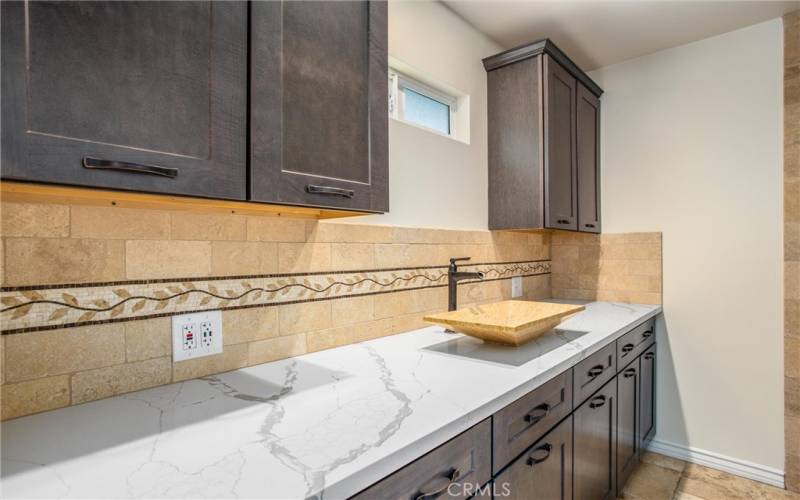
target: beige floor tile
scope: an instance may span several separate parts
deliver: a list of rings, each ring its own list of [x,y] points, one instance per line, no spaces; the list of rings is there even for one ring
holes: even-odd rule
[[[646,452],[642,458],[642,462],[673,470],[678,472],[682,472],[686,466],[686,462],[682,460],[651,452]]]
[[[655,500],[670,500],[680,479],[680,472],[675,470],[670,469],[647,463],[643,463],[638,466],[629,479],[623,491],[623,497],[627,498]]]

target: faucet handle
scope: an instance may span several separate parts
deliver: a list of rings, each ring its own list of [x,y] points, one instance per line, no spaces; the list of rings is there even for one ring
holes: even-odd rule
[[[471,260],[471,257],[459,257],[457,258],[450,258],[450,264],[452,265],[456,263],[458,261],[467,261]]]

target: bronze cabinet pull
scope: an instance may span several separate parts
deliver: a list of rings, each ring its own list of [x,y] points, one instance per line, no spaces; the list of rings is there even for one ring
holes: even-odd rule
[[[636,373],[636,369],[634,368],[629,368],[623,372],[623,376],[626,378],[629,378],[635,375]]]
[[[88,157],[83,157],[83,166],[88,169],[109,170],[123,171],[128,172],[155,175],[171,178],[177,177],[179,172],[177,168],[165,167],[154,165],[141,164],[129,162],[105,160]]]
[[[533,409],[527,414],[525,415],[524,420],[530,424],[534,424],[538,422],[547,416],[550,410],[549,404],[543,403]]]
[[[605,369],[604,365],[596,365],[589,369],[587,373],[588,376],[593,379],[600,375]]]
[[[311,194],[330,195],[335,196],[339,196],[347,198],[353,198],[355,194],[355,191],[346,189],[329,186],[324,186],[312,185],[310,184],[306,186],[306,191]]]
[[[443,494],[451,484],[455,483],[461,478],[461,471],[457,468],[452,468],[447,474],[438,476],[432,479],[419,488],[419,492],[415,498],[415,500],[432,500]]]
[[[545,461],[549,458],[552,447],[551,443],[547,443],[533,450],[529,456],[526,462],[527,465],[532,467],[537,464]]]
[[[644,359],[648,360],[652,360],[655,358],[655,354],[651,352],[649,352],[644,355]]]
[[[605,404],[606,400],[606,398],[603,394],[594,398],[590,401],[589,406],[591,408],[597,408],[601,407]]]
[[[634,349],[635,346],[632,344],[626,344],[622,347],[622,351],[625,355],[626,354],[630,352]]]

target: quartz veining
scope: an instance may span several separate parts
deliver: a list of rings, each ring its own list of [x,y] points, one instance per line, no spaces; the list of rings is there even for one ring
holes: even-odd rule
[[[596,302],[586,305],[586,310],[562,323],[557,329],[520,348],[488,346],[475,339],[445,333],[439,326],[120,396],[5,422],[2,426],[2,493],[3,497],[98,498],[239,498],[344,498],[350,496],[477,423],[661,310],[660,306]]]

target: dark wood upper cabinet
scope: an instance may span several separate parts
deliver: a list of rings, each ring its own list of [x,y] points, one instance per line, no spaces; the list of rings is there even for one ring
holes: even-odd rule
[[[41,2],[2,2],[2,177],[8,179],[244,200],[246,196],[247,4],[243,2]]]
[[[579,204],[578,205],[578,219],[577,224],[580,231],[597,233],[601,232],[600,217],[600,100],[583,85],[579,83],[577,90],[576,150],[577,154],[577,183]]]
[[[489,229],[535,229],[546,228],[600,232],[599,199],[599,100],[602,90],[562,52],[550,40],[543,40],[486,58],[483,62],[488,74],[489,202]]]
[[[549,56],[544,54],[543,59],[545,79],[544,94],[545,171],[545,218],[547,227],[572,230],[577,229],[577,215],[578,203],[576,189],[576,115],[575,111],[577,80]]]
[[[616,498],[616,434],[617,386],[615,378],[609,382],[585,402],[574,412],[573,461],[574,465],[573,488],[575,499],[588,500],[610,500]]]
[[[303,2],[252,2],[251,7],[251,100],[250,199],[258,201],[381,212],[388,210],[388,113],[387,4],[383,2],[344,1],[340,2],[315,1]]]

